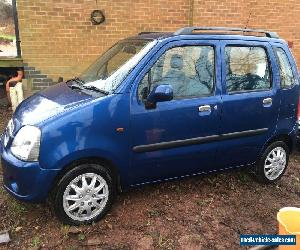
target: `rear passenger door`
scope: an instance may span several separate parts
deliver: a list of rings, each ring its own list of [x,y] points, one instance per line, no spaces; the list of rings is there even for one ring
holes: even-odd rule
[[[218,153],[219,165],[223,167],[232,167],[246,165],[255,162],[260,151],[264,144],[276,130],[280,100],[277,90],[274,73],[272,69],[275,67],[274,55],[270,43],[262,42],[236,41],[223,41],[221,46],[222,62],[222,99],[221,128],[220,128],[222,140],[219,147]]]

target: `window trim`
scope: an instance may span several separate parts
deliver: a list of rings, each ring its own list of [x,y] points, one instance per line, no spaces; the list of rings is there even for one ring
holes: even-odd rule
[[[277,64],[278,66],[280,81],[280,89],[287,90],[292,89],[296,84],[295,76],[293,68],[289,58],[284,48],[278,46],[274,46],[274,52],[276,59]],[[277,53],[277,50],[281,50],[284,54],[290,67],[290,68],[293,78],[292,84],[288,87],[283,87],[281,83],[282,81],[281,73],[280,62],[279,57]]]
[[[136,89],[136,98],[138,102],[138,104],[143,105],[144,105],[144,103],[139,97],[139,87],[141,82],[144,78],[151,70],[152,68],[161,57],[165,55],[166,52],[170,50],[175,48],[190,47],[210,47],[213,49],[214,55],[213,60],[214,58],[213,64],[214,62],[214,68],[213,83],[212,90],[210,94],[205,94],[198,96],[190,96],[189,98],[185,97],[178,98],[174,98],[170,101],[186,100],[199,99],[199,98],[215,96],[216,92],[217,80],[216,75],[217,77],[217,69],[216,65],[217,61],[217,46],[214,44],[206,44],[205,42],[202,44],[191,44],[177,45],[171,46],[166,49],[162,53],[157,59],[149,68],[149,69],[141,78]]]
[[[224,47],[224,52],[225,72],[225,77],[224,82],[225,80],[225,86],[226,94],[229,95],[241,94],[248,93],[252,93],[263,92],[272,90],[274,86],[273,79],[273,71],[272,64],[269,52],[267,47],[263,45],[259,44],[252,45],[250,44],[226,44]],[[246,90],[234,91],[228,92],[227,85],[227,81],[226,76],[227,70],[226,65],[227,67],[227,61],[225,57],[225,53],[226,47],[248,47],[246,48],[252,47],[261,48],[265,50],[268,66],[269,72],[270,86],[269,88],[259,89],[250,90]]]

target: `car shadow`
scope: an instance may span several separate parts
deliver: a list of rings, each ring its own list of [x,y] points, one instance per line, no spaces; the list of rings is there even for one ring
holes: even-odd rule
[[[296,145],[295,149],[294,154],[300,155],[300,140],[298,140],[296,144]]]

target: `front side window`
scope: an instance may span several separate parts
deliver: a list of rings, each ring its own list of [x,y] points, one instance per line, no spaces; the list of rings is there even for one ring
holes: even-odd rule
[[[271,83],[269,65],[266,50],[261,47],[249,47],[227,46],[225,49],[226,71],[226,87],[228,93],[253,91],[271,89]]]
[[[284,88],[288,88],[292,86],[294,81],[294,79],[292,69],[286,54],[283,49],[279,48],[276,48],[276,52],[279,64],[281,81],[281,87]]]
[[[183,47],[175,47],[168,50],[159,58],[142,80],[138,88],[138,92],[139,100],[145,100],[155,85],[168,84],[172,86],[174,99],[182,99],[198,97],[211,95],[214,88],[214,74],[215,70],[214,59],[214,48],[211,46],[187,46]]]

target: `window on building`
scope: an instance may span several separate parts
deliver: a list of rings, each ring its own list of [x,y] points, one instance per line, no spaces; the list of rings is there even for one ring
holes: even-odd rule
[[[282,88],[288,88],[292,86],[294,81],[294,79],[291,65],[290,64],[286,54],[283,49],[279,48],[276,48],[276,52],[279,64],[280,69],[281,85]]]
[[[265,90],[271,88],[271,83],[269,65],[266,50],[261,47],[246,47],[228,46],[225,48],[226,64],[226,87],[228,93],[250,91]]]
[[[214,74],[215,70],[214,59],[214,48],[210,46],[187,46],[183,47],[177,47],[167,50],[156,62],[145,76],[141,82],[138,89],[139,100],[145,100],[154,86],[162,84],[169,84],[172,86],[173,90],[174,99],[184,99],[205,96],[211,95],[213,93],[214,85]]]
[[[15,4],[15,1],[9,0],[1,0],[0,3],[0,57],[17,57],[17,49],[15,31],[14,15],[13,4]]]

